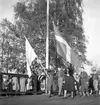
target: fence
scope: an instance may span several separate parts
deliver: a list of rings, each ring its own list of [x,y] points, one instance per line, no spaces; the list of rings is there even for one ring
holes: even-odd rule
[[[19,74],[5,73],[0,73],[0,95],[5,95],[14,94],[18,95],[16,94],[38,94],[36,93],[40,90],[36,87],[39,87],[38,80],[36,75],[34,75],[30,78],[29,79],[28,75]]]

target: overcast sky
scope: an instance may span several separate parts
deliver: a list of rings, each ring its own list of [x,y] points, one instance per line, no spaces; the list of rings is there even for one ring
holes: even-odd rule
[[[100,44],[100,27],[99,29],[100,25],[100,0],[83,0],[84,2],[84,12],[83,16],[84,22],[85,35],[89,37],[89,43],[87,47],[87,57],[91,60],[92,60],[97,64],[100,66],[100,52],[99,48]]]
[[[99,14],[100,8],[100,0],[83,0],[84,6],[84,12],[83,16],[84,22],[84,27],[86,38],[87,36],[89,40],[89,44],[87,46],[87,58],[90,60],[94,61],[96,65],[97,64],[100,65],[100,52],[99,48],[100,42],[100,28],[99,30],[100,24],[100,12]],[[16,3],[19,0],[0,0],[0,22],[3,18],[7,17],[8,19],[8,20],[12,21],[13,19],[14,12],[13,11],[13,7]]]
[[[12,21],[14,13],[13,11],[13,7],[16,3],[18,0],[0,0],[0,20],[2,20],[2,18],[6,18],[11,21]]]

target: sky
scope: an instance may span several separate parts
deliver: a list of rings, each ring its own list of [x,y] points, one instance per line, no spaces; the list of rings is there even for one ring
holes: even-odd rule
[[[84,7],[82,8],[84,9],[83,18],[84,19],[83,24],[85,34],[89,41],[89,43],[87,45],[87,54],[86,54],[88,59],[92,61],[99,66],[100,66],[100,52],[99,48],[100,42],[100,28],[99,30],[100,24],[100,12],[99,14],[100,8],[100,0],[83,0]],[[0,21],[4,18],[6,18],[11,21],[14,19],[13,16],[14,14],[13,7],[16,3],[19,0],[0,0]]]
[[[4,18],[6,18],[11,21],[13,20],[14,10],[13,12],[13,7],[16,3],[18,0],[0,0],[0,21]]]
[[[89,43],[87,46],[87,54],[86,54],[88,59],[93,61],[93,62],[99,66],[100,66],[100,52],[99,48],[100,42],[100,28],[99,30],[100,24],[100,11],[99,13],[100,9],[100,0],[83,0],[84,5],[84,9],[83,18],[84,19],[83,24],[86,37],[88,37]]]

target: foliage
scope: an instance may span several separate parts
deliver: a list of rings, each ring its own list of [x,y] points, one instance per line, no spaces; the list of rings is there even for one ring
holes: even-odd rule
[[[35,51],[38,56],[42,61],[45,67],[45,50],[46,44],[45,46],[46,36],[46,4],[47,6],[46,0],[26,0],[17,2],[15,6],[14,7],[15,19],[15,23],[13,24],[7,20],[5,20],[2,22],[8,29],[9,35],[6,31],[6,35],[11,38],[12,38],[15,44],[13,46],[9,47],[10,51],[10,53],[12,52],[13,54],[9,54],[13,56],[16,55],[16,59],[19,59],[19,55],[22,54],[21,60],[22,58],[24,62],[25,52],[24,54],[25,48],[25,41],[24,37],[25,35],[28,39],[30,43],[35,50]],[[57,27],[58,26],[63,36],[71,47],[72,47],[79,56],[82,61],[86,61],[86,55],[85,57],[86,49],[86,45],[87,41],[85,36],[84,33],[83,26],[82,11],[83,13],[82,4],[82,0],[50,0],[50,4],[49,29],[49,47],[50,63],[56,65],[55,58],[56,60],[56,52],[54,36],[54,32],[52,22],[53,20]],[[15,55],[15,51],[15,50],[17,51]],[[5,46],[7,45],[5,42]],[[13,49],[12,51],[10,50]]]
[[[50,5],[50,26],[49,24],[50,30],[50,38],[54,37],[53,36],[51,33],[53,32],[52,21],[54,21],[59,28],[59,29],[62,33],[67,41],[71,46],[77,53],[80,52],[82,56],[80,57],[83,59],[85,59],[86,58],[84,54],[86,53],[86,46],[85,44],[87,41],[85,37],[82,25],[83,25],[82,14],[83,11],[82,6],[82,0],[51,0]],[[29,0],[26,2],[18,2],[14,9],[15,11],[15,17],[21,19],[21,22],[23,19],[24,25],[26,24],[28,28],[28,33],[30,33],[30,34],[35,32],[35,34],[41,35],[45,42],[46,30],[46,0]],[[28,35],[29,37],[29,34]]]
[[[11,32],[10,26],[13,24],[11,23],[6,19],[5,19],[1,22],[0,26],[1,24],[1,34],[0,38],[1,36],[1,41],[0,45],[2,45],[2,50],[1,48],[2,52],[1,55],[0,53],[2,63],[1,67],[2,65],[2,69],[6,69],[6,71],[11,70],[15,68],[21,68],[22,65],[21,64],[22,60],[26,60],[25,59],[22,54],[25,52],[21,46],[20,46],[21,44],[19,39],[17,37],[16,39],[15,32],[14,34],[12,30]]]

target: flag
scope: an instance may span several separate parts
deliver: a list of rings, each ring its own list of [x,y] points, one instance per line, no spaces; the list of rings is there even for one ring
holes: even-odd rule
[[[54,25],[53,23],[55,36],[57,48],[57,53],[61,56],[67,61],[70,63],[71,63],[71,48],[66,41],[61,35],[61,34],[58,29],[55,25],[55,23]]]
[[[73,51],[75,50],[71,49],[71,63],[78,69],[80,66],[81,68],[81,62],[78,57],[78,55]]]
[[[31,71],[30,67],[33,60],[37,57],[36,53],[35,53],[33,48],[31,46],[29,42],[25,36],[26,41],[25,45],[26,47],[25,51],[26,49],[26,57],[27,67],[27,71],[30,78],[31,75]]]
[[[58,29],[53,22],[55,36],[57,49],[57,53],[61,56],[67,61],[76,67],[80,67],[81,63],[78,57],[75,53],[73,49],[71,49],[71,48],[66,41],[61,35],[60,31]]]

